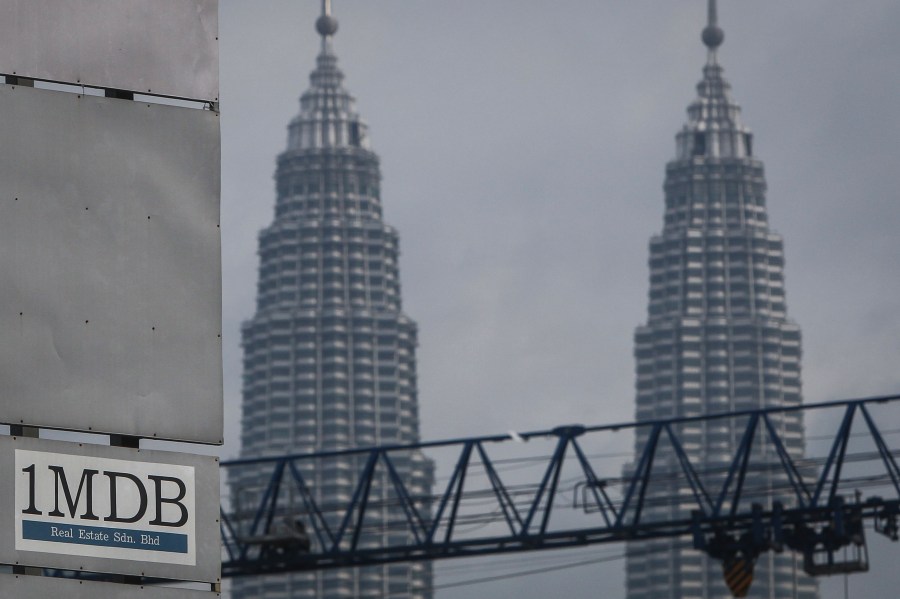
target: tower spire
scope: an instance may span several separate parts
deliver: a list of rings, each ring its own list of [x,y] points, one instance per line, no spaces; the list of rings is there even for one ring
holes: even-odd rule
[[[322,38],[322,49],[323,53],[327,51],[330,38],[334,36],[338,28],[338,22],[331,14],[331,0],[322,0],[322,9],[320,17],[316,20],[316,29]]]
[[[722,43],[724,39],[724,31],[718,26],[717,7],[717,0],[708,0],[708,22],[702,33],[702,40],[709,50],[709,59],[711,63],[715,62],[717,49]]]

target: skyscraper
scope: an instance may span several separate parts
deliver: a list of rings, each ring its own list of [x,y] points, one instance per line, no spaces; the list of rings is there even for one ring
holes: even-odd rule
[[[275,177],[277,189],[274,220],[259,236],[260,264],[256,315],[242,327],[244,362],[242,457],[320,452],[353,447],[413,443],[419,440],[415,351],[417,342],[416,324],[402,312],[398,266],[398,233],[381,219],[379,158],[370,148],[366,126],[354,109],[354,100],[344,88],[331,43],[338,23],[331,15],[330,0],[323,0],[323,12],[315,24],[322,43],[309,89],[300,98],[300,112],[288,125],[287,149],[278,157]],[[234,599],[339,598],[399,598],[426,599],[431,597],[431,567],[427,562],[235,580],[233,590]],[[327,506],[348,505],[361,465],[350,458],[337,458],[307,466],[303,474],[334,527],[342,514],[327,511]],[[392,524],[403,517],[401,509],[391,498],[388,481],[376,480],[367,518],[369,526],[359,546],[404,541],[409,530]],[[429,494],[433,467],[419,453],[396,465],[413,494]],[[252,472],[243,472],[230,479],[233,501],[240,507],[242,495],[257,493],[260,483]]]
[[[783,239],[769,229],[766,210],[766,186],[762,163],[754,154],[752,134],[744,124],[716,54],[725,36],[718,26],[715,0],[709,0],[709,21],[701,36],[709,52],[696,100],[688,107],[688,121],[676,136],[676,158],[666,166],[664,227],[650,242],[650,285],[647,323],[635,331],[636,380],[636,419],[640,421],[801,404],[800,329],[787,318],[783,274]],[[690,543],[677,539],[630,544],[628,548],[627,581],[628,599],[725,599],[731,596],[723,580],[721,564],[690,548]],[[681,425],[680,431],[688,456],[709,483],[721,482],[740,441],[742,421],[715,420]],[[799,558],[790,553],[776,554],[769,552],[759,555],[749,597],[760,599],[817,598],[817,584],[803,574]],[[654,474],[657,478],[646,518],[689,517],[689,493],[679,481],[675,454],[660,455]],[[746,479],[754,501],[767,506],[787,495],[777,469],[764,467],[775,460],[767,443],[758,443],[753,459],[762,466]],[[802,457],[804,446],[802,413],[795,412],[773,418],[793,460]],[[647,432],[637,434],[639,448]]]

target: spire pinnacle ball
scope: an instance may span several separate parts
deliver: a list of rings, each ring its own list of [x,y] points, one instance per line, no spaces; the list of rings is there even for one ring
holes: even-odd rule
[[[714,50],[720,46],[724,39],[724,32],[718,25],[709,25],[702,30],[702,41],[710,50]]]
[[[338,23],[336,19],[329,15],[321,15],[316,21],[316,31],[322,36],[331,36],[335,34],[338,28]]]

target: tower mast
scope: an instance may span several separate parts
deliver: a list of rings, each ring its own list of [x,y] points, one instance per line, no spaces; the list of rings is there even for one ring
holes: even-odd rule
[[[716,61],[716,50],[721,45],[724,40],[724,31],[718,26],[717,9],[717,0],[708,0],[708,20],[707,25],[702,32],[702,40],[709,50],[709,63],[713,65]]]

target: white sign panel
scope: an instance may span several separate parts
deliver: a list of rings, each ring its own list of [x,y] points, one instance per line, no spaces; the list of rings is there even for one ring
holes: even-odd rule
[[[194,467],[159,463],[137,462],[16,449],[15,454],[15,478],[16,549],[57,554],[80,555],[116,559],[139,559],[145,561],[191,565],[196,565],[195,476]]]
[[[209,111],[0,84],[0,329],[0,423],[217,444],[223,441],[221,326],[221,249],[219,223],[219,116]]]
[[[220,575],[220,547],[218,517],[218,464],[214,457],[0,436],[0,474],[13,484],[0,487],[0,520],[0,530],[8,536],[0,541],[0,563],[5,563],[209,582],[217,582]]]
[[[218,51],[218,0],[3,0],[0,4],[0,73],[31,78],[216,102],[219,94]]]

